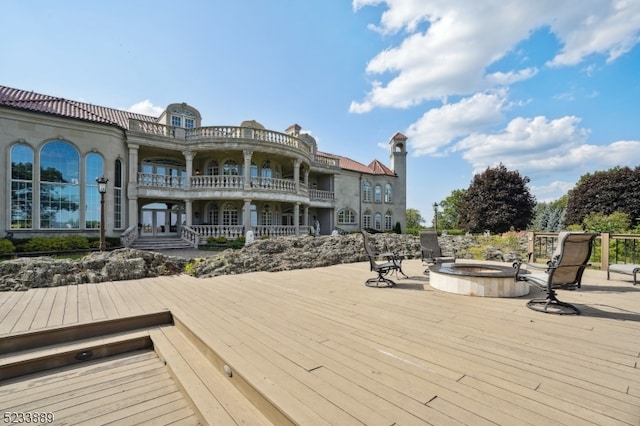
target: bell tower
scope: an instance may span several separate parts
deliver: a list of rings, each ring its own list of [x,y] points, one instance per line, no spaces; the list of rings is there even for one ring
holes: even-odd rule
[[[389,142],[390,150],[390,160],[391,168],[396,177],[393,190],[394,217],[396,221],[400,222],[403,234],[406,230],[406,203],[407,167],[406,160],[407,154],[406,147],[407,137],[400,133],[396,133]]]

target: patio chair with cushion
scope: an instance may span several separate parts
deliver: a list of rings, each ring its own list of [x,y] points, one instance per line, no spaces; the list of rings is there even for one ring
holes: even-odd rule
[[[525,262],[517,262],[513,265],[516,269],[515,281],[524,281],[546,291],[548,297],[529,300],[527,306],[531,309],[547,313],[566,314],[579,314],[580,312],[578,308],[568,303],[559,301],[556,296],[556,289],[574,289],[580,287],[582,276],[588,264],[596,234],[577,232],[568,232],[559,239],[558,247],[559,247],[558,255],[549,262],[546,268]],[[528,268],[543,270],[545,271],[540,273],[529,273],[522,268],[524,264]]]
[[[452,256],[444,256],[438,241],[437,233],[434,231],[422,231],[420,234],[420,240],[422,259],[423,263],[432,264],[437,264],[455,262],[455,250]]]
[[[370,266],[370,270],[377,273],[377,277],[370,278],[365,283],[365,285],[379,287],[381,283],[384,283],[385,287],[392,287],[396,285],[394,281],[386,277],[391,271],[402,271],[399,257],[391,254],[384,254],[388,261],[379,263],[376,260],[377,255],[373,249],[370,242],[368,233],[365,231],[361,231],[363,238],[365,252],[369,259]]]

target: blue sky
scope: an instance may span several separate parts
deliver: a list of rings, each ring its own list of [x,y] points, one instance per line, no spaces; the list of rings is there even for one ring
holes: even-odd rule
[[[474,174],[501,163],[531,179],[529,186],[538,201],[553,201],[568,192],[583,174],[618,166],[640,165],[640,129],[637,123],[640,86],[640,0],[590,0],[578,3],[573,0],[500,0],[367,0],[310,2],[295,0],[248,0],[138,1],[5,0],[2,7],[5,42],[0,45],[0,85],[155,115],[172,102],[186,102],[200,110],[204,125],[236,125],[253,118],[269,129],[282,131],[295,122],[317,139],[319,150],[342,155],[366,164],[376,158],[389,165],[388,140],[398,131],[408,136],[408,208],[417,208],[430,224],[433,202],[445,199],[453,190],[468,188]]]

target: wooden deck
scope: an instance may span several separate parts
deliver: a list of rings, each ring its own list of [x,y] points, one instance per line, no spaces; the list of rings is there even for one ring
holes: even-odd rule
[[[156,408],[148,408],[146,420],[141,414],[122,415],[110,414],[102,423],[136,424],[149,419],[165,405],[159,398],[179,400],[174,385],[192,407],[205,390],[217,400],[216,413],[195,412],[202,423],[261,423],[317,425],[328,424],[405,425],[410,424],[521,425],[640,425],[640,286],[633,286],[630,280],[606,280],[606,272],[587,270],[580,291],[558,291],[559,299],[578,305],[582,316],[547,315],[527,309],[524,303],[536,293],[520,298],[487,298],[456,295],[432,289],[418,259],[403,263],[409,279],[400,279],[396,288],[368,288],[363,282],[371,276],[366,263],[346,264],[323,268],[273,273],[262,272],[205,279],[182,276],[0,293],[0,359],[3,353],[2,338],[28,332],[170,310],[176,323],[172,327],[160,326],[149,332],[158,353],[149,352],[152,362],[165,363],[170,375],[137,387],[158,392]],[[0,382],[0,411],[53,411],[61,422],[67,413],[52,401],[31,407],[28,391],[37,392],[27,376]],[[52,371],[50,376],[56,373],[61,387],[72,386],[75,373]],[[194,376],[207,375],[210,369],[221,374],[206,380],[176,379],[182,372]],[[244,418],[237,412],[243,398],[256,409]],[[195,421],[181,399],[177,404],[187,423]],[[25,392],[19,403],[5,397],[19,391]],[[125,354],[99,361],[117,363]],[[197,362],[190,359],[190,352],[199,352]],[[105,393],[103,404],[116,397]]]

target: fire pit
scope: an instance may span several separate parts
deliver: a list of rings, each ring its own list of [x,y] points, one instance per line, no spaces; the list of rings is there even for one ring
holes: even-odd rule
[[[429,266],[431,287],[447,292],[471,296],[490,297],[518,297],[529,294],[529,286],[523,281],[514,282],[515,271],[514,267],[487,264],[443,263]]]

